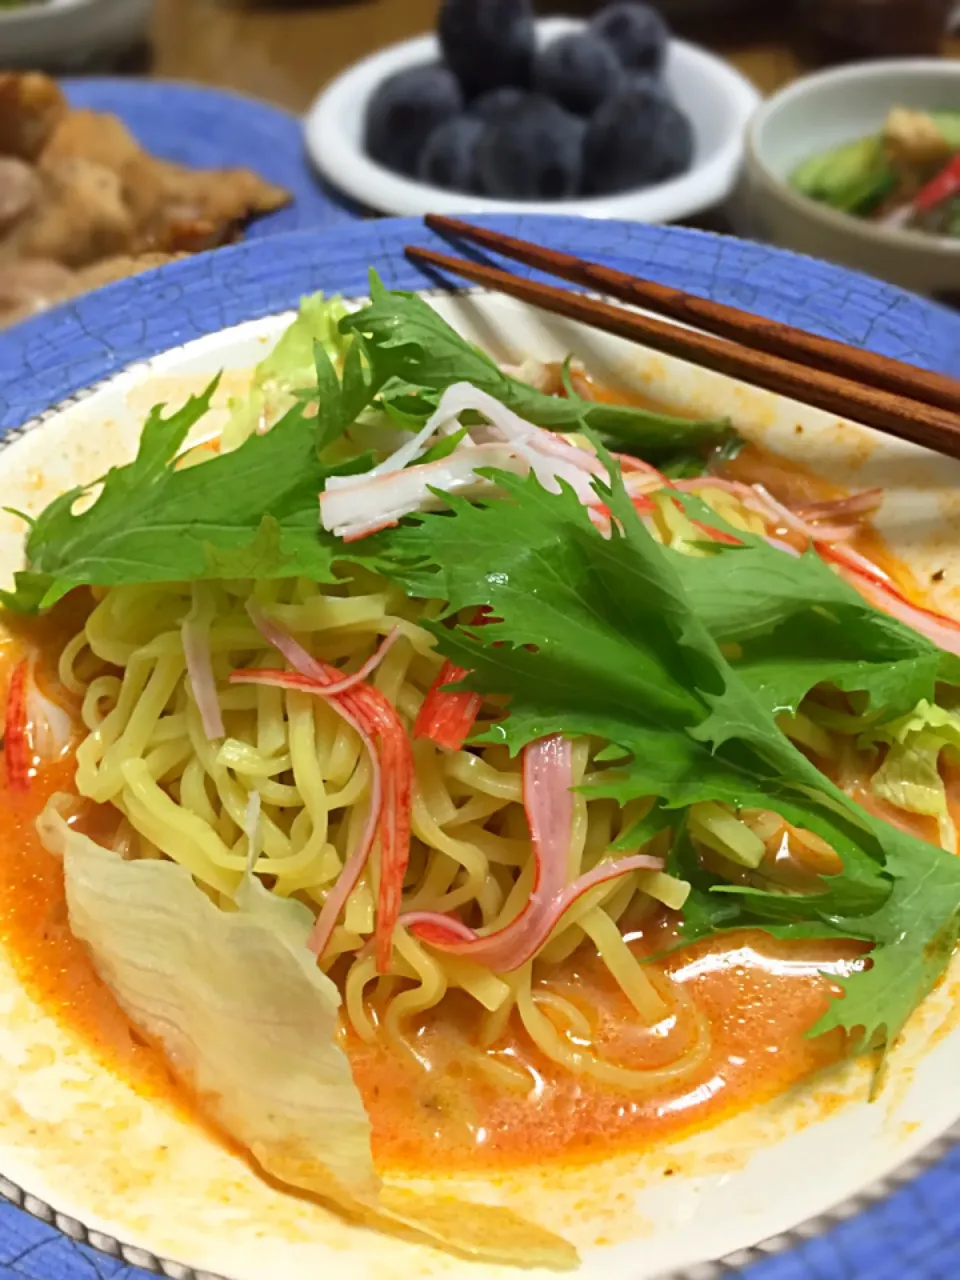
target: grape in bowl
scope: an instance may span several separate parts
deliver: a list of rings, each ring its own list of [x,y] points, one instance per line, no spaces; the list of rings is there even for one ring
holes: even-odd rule
[[[743,129],[760,101],[755,89],[725,61],[687,42],[669,38],[659,49],[634,41],[624,62],[625,41],[615,63],[605,60],[609,90],[598,103],[578,74],[600,42],[584,22],[550,17],[534,22],[535,49],[532,57],[499,63],[500,75],[482,81],[458,78],[463,104],[459,110],[448,108],[428,151],[425,138],[415,172],[399,172],[398,150],[385,162],[371,157],[367,143],[394,76],[430,66],[433,78],[444,58],[440,39],[432,34],[396,45],[355,64],[325,89],[306,117],[306,139],[311,155],[325,176],[372,210],[396,214],[520,211],[560,212],[661,222],[688,217],[723,201],[729,195],[741,165]],[[637,122],[618,119],[640,102],[653,128],[643,147],[636,148]],[[551,163],[542,163],[539,138],[548,135]],[[597,135],[598,118],[608,120],[598,140]],[[588,151],[592,158],[593,174],[584,163]],[[491,137],[500,123],[501,144]],[[621,109],[610,105],[621,94]]]

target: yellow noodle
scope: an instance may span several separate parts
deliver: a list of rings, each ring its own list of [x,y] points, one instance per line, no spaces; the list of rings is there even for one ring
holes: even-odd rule
[[[347,900],[344,915],[344,927],[361,935],[370,936],[374,928],[374,897],[370,886],[365,877],[360,880]]]
[[[574,1003],[555,992],[543,989],[533,989],[531,995],[536,1005],[549,1008],[559,1015],[567,1030],[584,1040],[590,1040],[592,1031],[589,1021]]]
[[[544,1054],[576,1073],[583,1073],[614,1087],[645,1093],[676,1083],[700,1069],[708,1059],[712,1038],[705,1017],[695,1009],[687,1008],[693,1027],[691,1042],[672,1065],[654,1068],[630,1068],[609,1062],[577,1046],[564,1034],[559,1032],[547,1016],[539,1009],[530,986],[530,967],[528,963],[516,984],[517,1006],[526,1031]],[[680,984],[674,984],[675,991],[679,996]]]
[[[450,986],[459,987],[471,994],[483,1008],[491,1012],[495,1011],[510,998],[510,986],[481,966],[463,957],[449,956],[443,960]]]
[[[598,908],[593,908],[580,919],[580,926],[595,943],[601,958],[643,1021],[648,1025],[653,1025],[665,1015],[666,1007],[641,966],[639,966],[616,925],[607,913]]]
[[[61,681],[82,700],[82,718],[88,732],[78,751],[77,788],[83,796],[114,805],[123,821],[116,837],[127,857],[170,857],[185,866],[215,901],[227,903],[244,870],[249,850],[245,824],[250,792],[258,791],[261,803],[255,871],[275,893],[320,907],[367,824],[372,770],[367,748],[330,704],[299,691],[229,684],[236,667],[283,668],[281,656],[265,645],[245,610],[250,596],[315,655],[353,672],[396,626],[400,635],[371,680],[396,708],[408,731],[440,666],[433,636],[421,623],[440,614],[441,603],[409,600],[365,569],[349,582],[322,588],[306,580],[213,584],[204,589],[212,609],[209,648],[227,735],[219,743],[207,740],[186,669],[180,627],[193,601],[190,587],[164,584],[106,590],[60,658]],[[342,982],[345,1019],[364,1041],[382,1037],[427,1066],[430,1049],[411,1036],[454,989],[477,1010],[468,1030],[453,1032],[458,1060],[499,1088],[525,1093],[537,1080],[519,1049],[501,1047],[512,1015],[538,1050],[559,1065],[625,1089],[652,1090],[695,1069],[710,1045],[706,1025],[687,994],[644,970],[621,935],[621,917],[633,923],[656,909],[655,897],[675,907],[687,887],[660,872],[634,873],[595,887],[564,914],[536,958],[515,974],[495,974],[466,957],[450,957],[398,927],[388,974],[378,974],[370,947],[377,921],[380,844],[375,843],[366,871],[353,891],[320,963]],[[463,921],[488,934],[518,917],[530,896],[534,872],[523,800],[522,762],[497,745],[449,751],[415,739],[411,859],[404,880],[402,911],[460,912]],[[622,1066],[590,1051],[590,1017],[561,987],[568,963],[581,946],[596,955],[647,1025],[674,1011],[690,1035],[675,1064],[651,1072]],[[572,879],[608,856],[610,845],[646,813],[649,801],[618,804],[575,790],[567,876]],[[573,743],[574,785],[595,783],[604,773],[591,757],[598,744],[579,739]]]
[[[454,828],[468,823],[472,824],[481,823],[505,807],[505,802],[499,798],[481,795],[474,795],[458,808],[455,809],[453,816],[443,824],[446,829]]]
[[[474,886],[467,878],[456,890],[449,889],[461,871],[461,866],[444,852],[434,850],[430,853],[426,869],[421,879],[405,902],[405,908],[410,911],[429,910],[443,912],[450,912],[471,901],[475,895]]]
[[[227,737],[222,743],[216,757],[216,763],[225,768],[231,769],[236,773],[253,778],[267,778],[290,770],[292,764],[290,754],[266,755],[251,744]]]
[[[521,776],[517,770],[507,774],[493,768],[480,757],[465,751],[458,751],[446,756],[445,769],[448,776],[465,783],[470,790],[522,803],[523,796]]]
[[[470,1065],[477,1074],[486,1076],[490,1083],[499,1088],[514,1093],[528,1093],[535,1087],[535,1076],[519,1061],[515,1061],[504,1054],[489,1050],[478,1050],[468,1044],[458,1051],[458,1059],[461,1063]]]
[[[394,943],[400,955],[415,971],[419,980],[418,985],[403,991],[390,1001],[383,1022],[385,1034],[397,1045],[418,1059],[417,1052],[404,1033],[404,1024],[411,1016],[438,1005],[446,993],[448,985],[447,977],[443,964],[405,931],[401,929],[396,932]]]
[[[103,675],[93,680],[84,691],[81,718],[90,731],[101,728],[109,712],[115,708],[121,693],[121,680],[115,676]],[[108,704],[109,710],[103,712],[102,707],[104,703]]]
[[[516,994],[511,984],[509,997],[494,1011],[488,1012],[481,1017],[478,1027],[477,1043],[480,1048],[490,1048],[503,1038],[511,1015],[516,1005]]]
[[[377,978],[375,959],[371,956],[354,962],[350,969],[345,982],[344,998],[347,1014],[354,1029],[364,1042],[371,1043],[376,1040],[376,1030],[367,1013],[365,1001],[365,987]]]
[[[412,831],[419,839],[446,854],[456,862],[462,865],[473,888],[474,897],[480,890],[487,874],[487,860],[479,849],[463,840],[454,838],[443,831],[431,812],[423,795],[415,787],[412,808]]]
[[[88,647],[86,631],[81,631],[69,641],[61,653],[58,664],[58,677],[61,683],[68,691],[76,696],[84,696],[87,688],[86,682],[78,675],[76,670],[80,656]]]

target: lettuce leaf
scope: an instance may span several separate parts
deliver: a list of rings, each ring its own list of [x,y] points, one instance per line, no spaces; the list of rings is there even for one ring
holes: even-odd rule
[[[960,715],[923,700],[910,713],[861,736],[861,745],[870,745],[875,742],[887,742],[889,746],[883,762],[871,779],[870,788],[877,796],[906,811],[935,818],[938,823],[940,841],[944,848],[955,851],[957,836],[951,816],[944,782],[940,772],[940,755],[946,749],[960,751]]]
[[[861,737],[861,745],[871,745],[875,740],[893,743],[905,743],[914,734],[928,731],[939,739],[942,747],[949,747],[960,753],[960,714],[922,699],[910,712],[894,720],[871,729]]]
[[[230,401],[230,416],[221,438],[221,451],[229,452],[237,448],[262,425],[272,425],[295,404],[298,392],[317,389],[315,350],[318,346],[328,362],[335,366],[342,362],[351,343],[340,330],[340,322],[348,311],[340,298],[325,299],[322,292],[302,299],[296,319],[284,332],[272,350],[255,369],[249,392]]]
[[[221,910],[197,887],[187,870],[170,861],[127,861],[71,827],[63,814],[70,797],[54,797],[37,823],[45,847],[62,857],[71,931],[88,947],[98,971],[133,1022],[157,1045],[208,1116],[222,1130],[248,1150],[262,1170],[291,1189],[316,1194],[369,1225],[404,1230],[469,1257],[509,1264],[567,1269],[577,1265],[577,1253],[567,1242],[502,1207],[478,1205],[443,1196],[423,1196],[381,1183],[372,1160],[369,1120],[337,1036],[340,994],[306,947],[314,913],[296,901],[277,899],[249,872],[238,886],[234,911]]]
[[[905,742],[891,747],[879,769],[873,775],[870,786],[874,794],[899,808],[919,815],[930,816],[937,820],[941,845],[953,852],[956,844],[956,833],[950,814],[944,784],[939,772],[938,764],[943,741],[932,733],[920,732],[910,735]]]
[[[276,900],[251,876],[244,885],[234,913],[218,909],[181,865],[165,860],[127,861],[69,826],[55,798],[37,822],[45,846],[62,857],[72,933],[89,947],[101,976],[137,1026],[164,1050],[174,1070],[220,1127],[243,1143],[265,1169],[280,1176],[300,1162],[312,1177],[354,1196],[375,1194],[378,1182],[370,1153],[370,1124],[336,1036],[340,997],[337,988],[316,965],[306,945],[314,917],[301,903]]]

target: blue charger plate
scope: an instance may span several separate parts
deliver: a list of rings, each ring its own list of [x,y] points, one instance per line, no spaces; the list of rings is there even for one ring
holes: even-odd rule
[[[292,205],[250,223],[243,235],[247,240],[285,232],[324,228],[360,217],[361,209],[331,187],[314,170],[305,150],[300,118],[273,105],[233,92],[178,82],[102,77],[64,79],[61,83],[72,106],[117,115],[145,149],[158,157],[196,168],[248,168],[291,192],[294,198]]]
[[[368,267],[374,266],[390,288],[436,288],[441,281],[408,263],[401,252],[407,243],[443,248],[443,242],[412,219],[346,225],[323,234],[300,233],[247,242],[149,272],[88,295],[0,334],[0,433],[6,433],[135,361],[239,322],[294,308],[303,294],[318,290],[355,296],[366,292]],[[559,217],[499,216],[478,222],[862,347],[960,377],[960,315],[882,283],[818,261],[742,241],[684,229]],[[907,1166],[816,1220],[728,1258],[678,1274],[673,1280],[707,1280],[740,1272],[754,1280],[955,1280],[960,1272],[960,1124]],[[0,1277],[39,1280],[142,1280],[159,1273],[185,1280],[214,1280],[88,1230],[4,1179],[0,1169],[0,1190],[12,1203],[0,1203]],[[284,182],[264,158],[263,174]],[[153,118],[143,120],[143,140],[148,141]]]

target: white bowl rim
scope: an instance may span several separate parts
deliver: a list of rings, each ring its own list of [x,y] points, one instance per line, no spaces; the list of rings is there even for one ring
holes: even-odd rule
[[[651,222],[677,220],[709,207],[729,195],[742,162],[745,127],[762,99],[753,84],[728,62],[697,45],[673,38],[670,46],[694,75],[713,80],[730,102],[738,124],[718,149],[685,173],[666,182],[615,195],[558,201],[506,201],[449,191],[397,175],[370,158],[361,147],[346,141],[337,120],[345,104],[355,98],[363,109],[373,88],[386,74],[439,57],[437,36],[430,33],[398,42],[357,61],[328,84],[308,110],[304,123],[307,147],[322,174],[350,196],[371,207],[402,216],[429,213],[544,213],[627,218]],[[582,29],[584,22],[566,18],[540,18],[537,30],[547,35]]]
[[[911,229],[885,227],[833,209],[799,192],[770,167],[763,155],[759,143],[759,132],[776,112],[806,97],[809,92],[835,84],[877,80],[892,72],[915,74],[920,78],[932,71],[952,73],[960,83],[960,63],[941,58],[892,58],[852,64],[828,69],[802,77],[765,100],[750,120],[745,137],[746,157],[755,165],[759,176],[780,198],[810,219],[830,228],[888,247],[934,255],[960,255],[960,240],[944,236],[933,236]]]
[[[20,23],[26,25],[27,21],[36,24],[54,18],[65,10],[78,10],[83,8],[104,7],[104,0],[42,0],[42,3],[24,3],[18,7],[0,9],[0,24],[7,23],[11,24]],[[119,4],[125,4],[127,0],[119,0]]]

